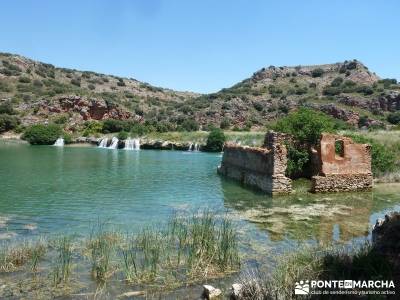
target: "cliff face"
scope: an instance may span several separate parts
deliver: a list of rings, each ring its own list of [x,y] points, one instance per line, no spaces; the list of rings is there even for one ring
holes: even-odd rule
[[[268,67],[255,72],[251,77],[231,87],[212,94],[203,95],[187,92],[180,92],[152,86],[138,80],[90,72],[59,68],[16,55],[0,53],[0,102],[11,102],[14,109],[21,115],[22,125],[53,120],[57,114],[67,114],[78,124],[90,119],[101,120],[105,118],[130,119],[166,124],[171,130],[191,119],[203,127],[211,125],[227,128],[262,128],[266,124],[277,119],[300,106],[307,106],[324,112],[353,125],[358,125],[361,118],[364,126],[383,124],[387,113],[400,110],[400,86],[394,81],[382,80],[357,60],[325,65],[286,67]]]

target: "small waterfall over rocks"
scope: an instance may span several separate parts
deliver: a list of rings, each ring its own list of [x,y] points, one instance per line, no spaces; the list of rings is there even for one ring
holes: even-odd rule
[[[196,143],[190,143],[188,149],[188,151],[200,151],[200,144]]]
[[[101,139],[101,140],[98,146],[100,148],[107,148],[108,140],[108,138],[105,138]]]
[[[107,148],[112,149],[117,149],[118,147],[118,142],[119,142],[118,138],[114,137],[113,137],[111,141],[111,145]]]
[[[64,139],[62,138],[58,138],[53,145],[59,147],[63,147],[64,145]]]
[[[129,139],[131,138],[127,139],[126,138],[125,143],[124,150],[140,150],[140,139],[137,138],[133,139]]]

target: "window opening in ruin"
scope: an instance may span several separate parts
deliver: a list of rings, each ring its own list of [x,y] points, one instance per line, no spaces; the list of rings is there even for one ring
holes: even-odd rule
[[[335,140],[335,154],[340,157],[344,157],[344,145],[343,140]]]

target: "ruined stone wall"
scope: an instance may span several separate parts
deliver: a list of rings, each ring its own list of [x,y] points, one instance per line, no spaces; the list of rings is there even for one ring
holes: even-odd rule
[[[289,193],[291,190],[291,180],[285,176],[287,161],[287,154],[286,147],[279,142],[279,134],[271,132],[267,134],[266,140],[269,147],[267,148],[241,146],[229,143],[225,145],[224,152],[221,164],[218,168],[218,173],[227,177],[237,180],[243,184],[248,186],[252,186],[270,194]]]
[[[314,165],[314,169],[318,171],[316,176],[312,176],[312,186],[311,190],[314,192],[328,192],[351,191],[367,190],[372,188],[371,155],[369,145],[355,143],[349,138],[331,134],[322,134],[319,146],[317,150],[313,150],[314,158],[312,161]],[[342,147],[342,153],[335,153],[335,142],[341,143]]]

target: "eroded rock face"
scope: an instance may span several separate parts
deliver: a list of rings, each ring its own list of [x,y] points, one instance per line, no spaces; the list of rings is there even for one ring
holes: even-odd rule
[[[337,119],[343,120],[344,121],[352,125],[357,126],[360,118],[359,114],[350,110],[346,110],[338,107],[333,104],[327,104],[319,106],[321,107],[318,108],[323,112]]]
[[[132,115],[131,113],[116,105],[108,102],[102,99],[89,98],[78,96],[62,96],[52,102],[46,101],[40,101],[39,106],[40,110],[39,114],[44,115],[54,113],[75,113],[79,114],[82,120],[96,120],[115,119],[124,120],[133,118],[139,120],[140,116]]]

